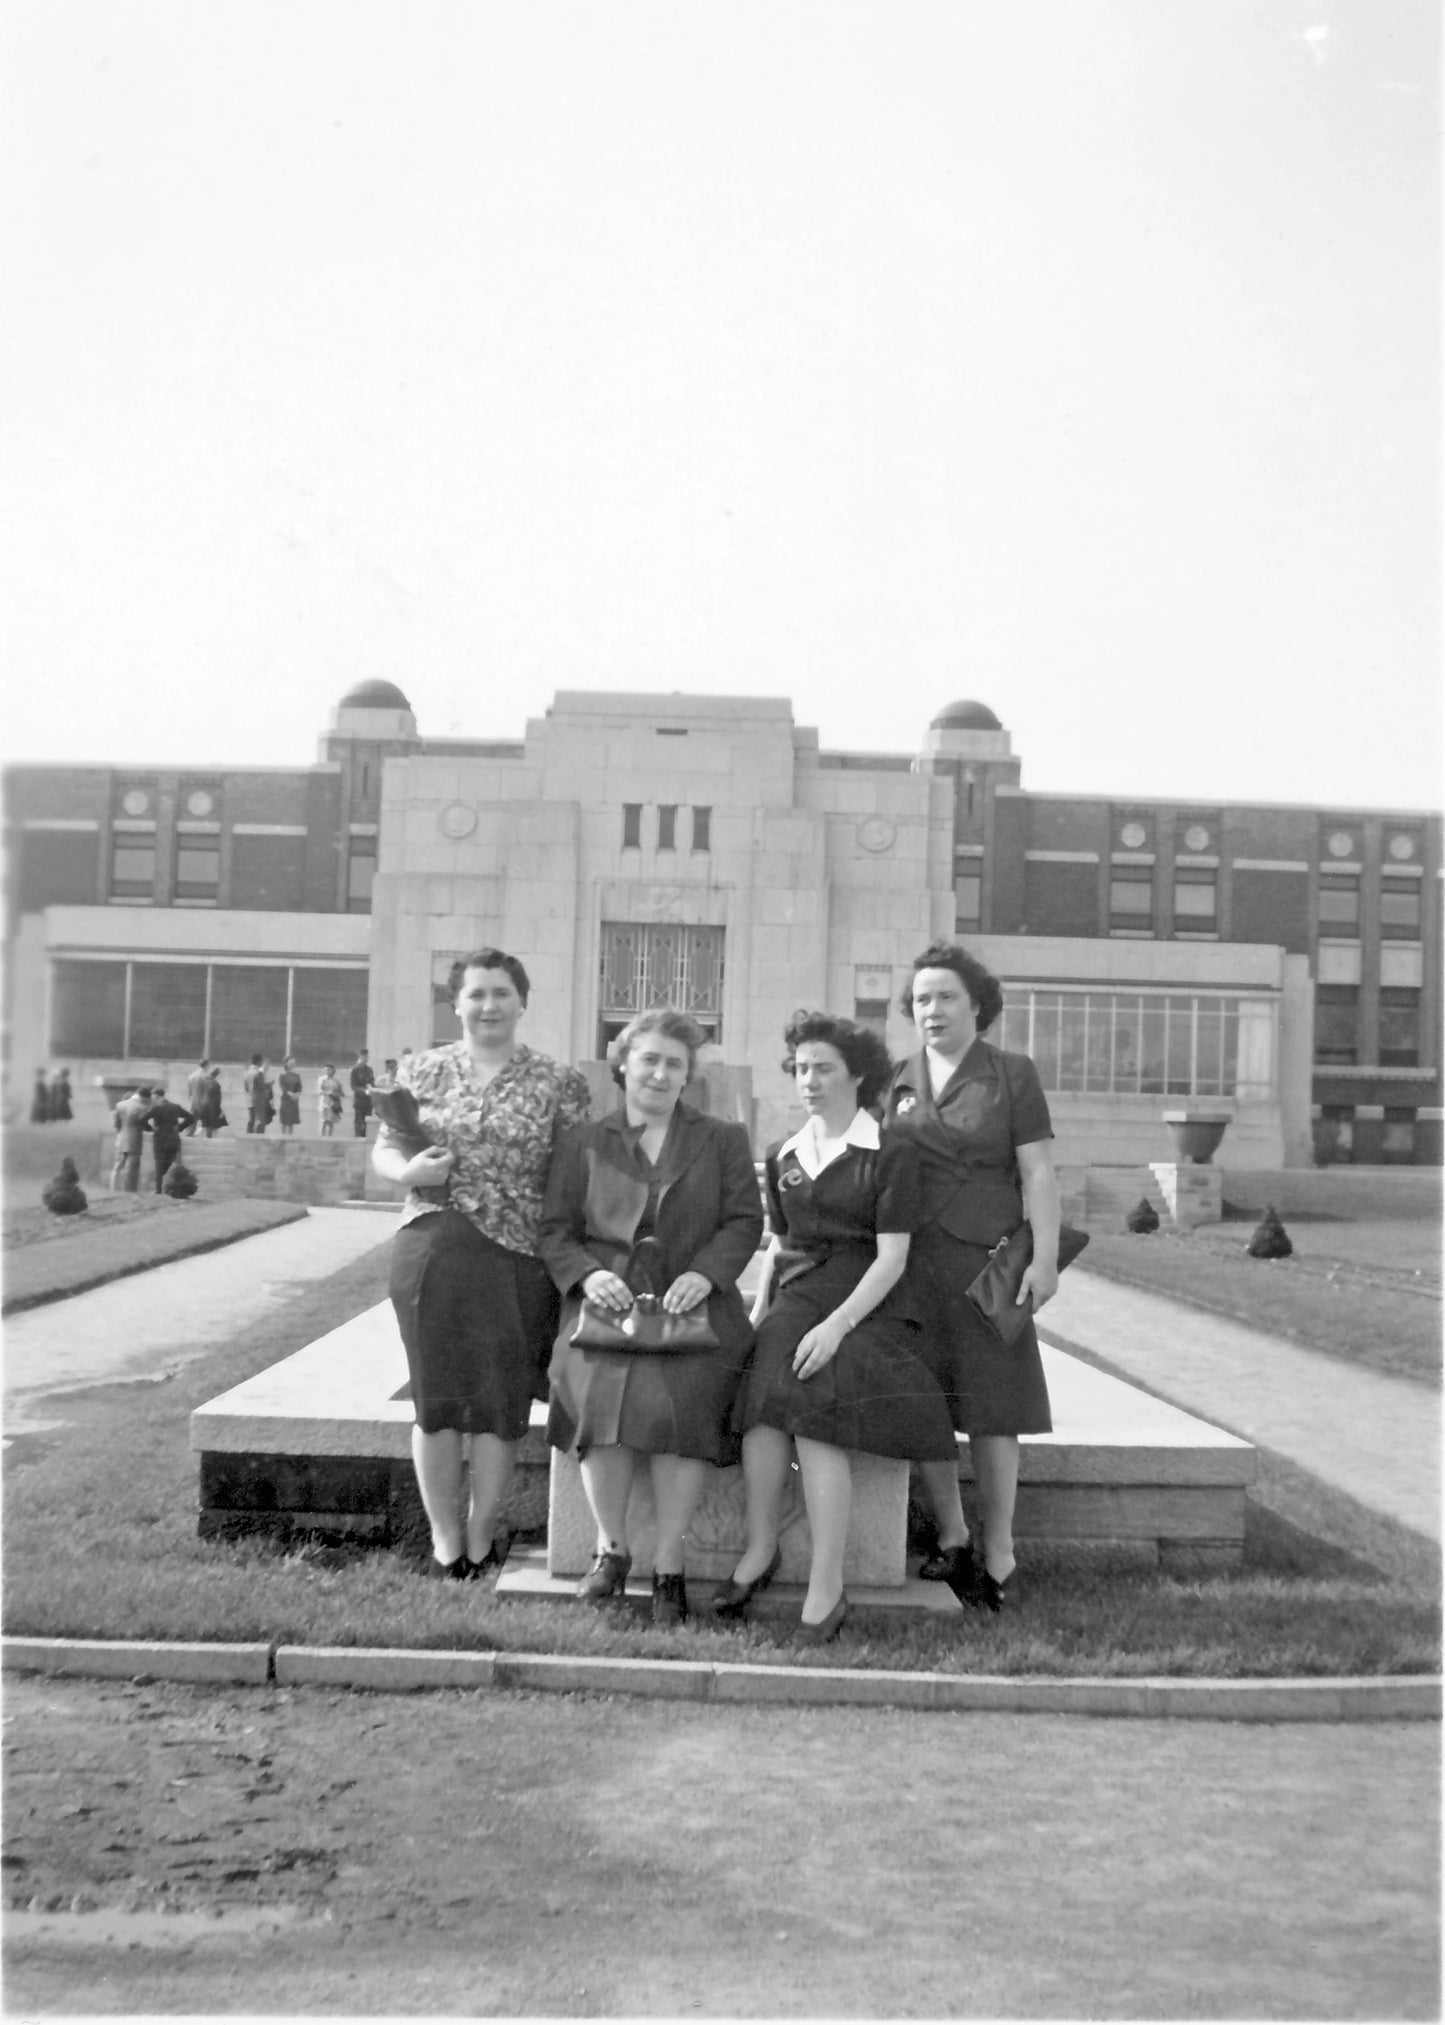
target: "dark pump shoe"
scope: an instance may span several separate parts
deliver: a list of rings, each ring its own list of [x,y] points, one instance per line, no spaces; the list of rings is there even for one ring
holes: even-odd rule
[[[467,1573],[463,1579],[478,1580],[492,1569],[500,1570],[508,1558],[512,1542],[510,1534],[496,1536],[480,1560],[467,1559]]]
[[[578,1585],[576,1594],[579,1599],[595,1603],[600,1603],[625,1593],[626,1580],[632,1565],[630,1552],[601,1551],[596,1556],[592,1568]]]
[[[981,1601],[981,1572],[974,1558],[973,1544],[971,1540],[957,1546],[940,1549],[919,1567],[919,1579],[944,1582],[961,1603],[967,1606],[977,1606]]]
[[[430,1559],[426,1573],[433,1579],[463,1581],[470,1579],[469,1574],[472,1565],[464,1554],[449,1563],[443,1563],[434,1556]]]
[[[822,1645],[833,1641],[840,1633],[848,1615],[849,1605],[845,1592],[840,1594],[838,1602],[823,1620],[815,1624],[809,1623],[800,1619],[797,1631],[798,1642],[808,1645]]]
[[[1014,1580],[1017,1571],[1015,1566],[1004,1578],[996,1579],[984,1568],[979,1571],[979,1597],[984,1607],[995,1614],[1001,1614],[1010,1596],[1017,1598],[1017,1591],[1013,1588]]]
[[[775,1578],[781,1566],[781,1546],[775,1548],[772,1558],[761,1576],[750,1582],[739,1582],[735,1576],[730,1577],[716,1591],[709,1605],[710,1615],[725,1620],[740,1620],[746,1616],[754,1596],[767,1588]]]
[[[680,1573],[655,1573],[652,1578],[652,1621],[654,1626],[673,1627],[686,1621],[689,1614],[684,1574]]]

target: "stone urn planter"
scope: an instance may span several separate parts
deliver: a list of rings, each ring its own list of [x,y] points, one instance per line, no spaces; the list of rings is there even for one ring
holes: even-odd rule
[[[1232,1118],[1227,1114],[1181,1108],[1164,1111],[1163,1116],[1174,1140],[1177,1158],[1181,1164],[1209,1165]]]

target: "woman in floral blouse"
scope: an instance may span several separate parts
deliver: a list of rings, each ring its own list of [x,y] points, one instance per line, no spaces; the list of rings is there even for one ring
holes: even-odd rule
[[[552,1150],[559,1133],[587,1121],[590,1105],[585,1079],[515,1039],[531,987],[517,958],[488,947],[455,962],[448,981],[464,1038],[408,1058],[398,1080],[415,1098],[430,1147],[412,1155],[383,1127],[372,1159],[378,1173],[409,1188],[393,1248],[390,1291],[407,1353],[416,1418],[412,1453],[432,1535],[435,1574],[472,1580],[505,1558],[493,1535],[533,1397],[542,1397],[558,1304],[549,1274],[534,1252]],[[462,1453],[470,1438],[470,1503],[464,1529],[460,1513]]]

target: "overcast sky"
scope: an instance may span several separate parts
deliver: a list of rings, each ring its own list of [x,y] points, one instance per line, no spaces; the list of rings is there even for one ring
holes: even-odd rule
[[[944,702],[974,695],[998,710],[1036,790],[1418,806],[1440,800],[1439,58],[1434,0],[1041,0],[1037,2],[558,0],[15,3],[4,25],[4,634],[12,757],[138,763],[306,764],[339,693],[364,675],[398,682],[427,734],[517,737],[560,687],[783,695],[829,746],[911,750]]]

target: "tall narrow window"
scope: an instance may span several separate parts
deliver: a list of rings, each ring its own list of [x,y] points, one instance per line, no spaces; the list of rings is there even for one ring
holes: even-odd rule
[[[710,826],[712,810],[707,806],[694,806],[692,814],[692,851],[697,852],[706,852],[710,850]]]
[[[1328,925],[1326,932],[1335,935],[1348,935],[1359,931],[1359,878],[1336,875],[1322,875],[1318,898],[1318,918],[1322,927]]]
[[[658,812],[658,834],[657,847],[661,850],[675,850],[677,809],[677,805],[660,805]]]
[[[1380,903],[1381,932],[1384,937],[1414,939],[1420,935],[1421,913],[1421,895],[1418,884],[1407,885],[1394,880],[1382,882]]]
[[[623,809],[623,833],[622,842],[623,848],[641,848],[641,823],[642,807],[638,804],[624,804]]]
[[[1216,917],[1216,886],[1212,871],[1196,874],[1181,872],[1174,884],[1174,912],[1176,928],[1188,931],[1206,931],[1214,928]]]
[[[1413,990],[1387,989],[1380,992],[1379,1021],[1379,1064],[1392,1067],[1417,1067],[1420,1061],[1421,1029],[1421,993]]]
[[[955,880],[955,925],[957,930],[977,927],[980,918],[981,902],[981,876],[975,871],[957,873]]]
[[[1351,1065],[1357,1061],[1358,1043],[1359,992],[1356,986],[1319,985],[1316,991],[1314,1061],[1324,1065]]]
[[[369,839],[365,848],[354,846],[350,854],[348,872],[348,910],[355,912],[370,912],[371,896],[377,861],[373,841]]]
[[[132,840],[124,837],[116,839],[112,857],[110,892],[113,898],[150,899],[153,892],[156,863],[156,851],[153,838]]]

